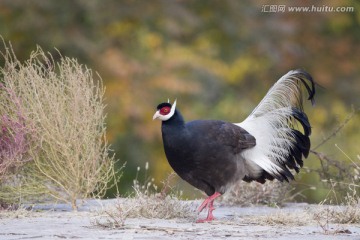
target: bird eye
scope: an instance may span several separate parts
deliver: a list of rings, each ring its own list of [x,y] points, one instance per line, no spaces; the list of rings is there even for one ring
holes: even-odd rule
[[[168,107],[163,107],[162,109],[161,107],[160,114],[165,115],[166,115],[170,112],[170,108]]]

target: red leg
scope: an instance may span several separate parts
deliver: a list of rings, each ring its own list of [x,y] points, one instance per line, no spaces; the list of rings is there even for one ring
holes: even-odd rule
[[[205,207],[208,207],[209,203],[213,203],[213,201],[218,197],[222,195],[219,192],[215,192],[214,194],[205,199],[203,203],[199,206],[198,210],[197,210],[199,214]]]
[[[201,205],[199,207],[197,211],[198,213],[202,212],[202,211],[206,206],[207,208],[207,206],[209,203],[211,196],[209,196],[209,197],[205,199]]]
[[[215,199],[222,195],[218,192],[215,192],[214,194],[205,199],[203,203],[202,203],[198,209],[198,213],[200,213],[206,206],[208,209],[208,214],[206,219],[200,219],[196,221],[199,223],[215,220],[214,219],[212,212],[215,208],[213,207],[213,203]]]
[[[208,214],[206,219],[209,221],[211,221],[215,218],[214,217],[212,213],[214,209],[215,211],[215,209],[213,206],[214,199],[210,204],[210,206],[208,208]]]

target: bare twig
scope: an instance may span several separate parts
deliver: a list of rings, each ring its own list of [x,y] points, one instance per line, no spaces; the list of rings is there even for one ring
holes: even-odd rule
[[[342,123],[335,129],[334,130],[330,135],[323,139],[323,141],[321,142],[316,146],[312,149],[314,151],[327,142],[332,138],[338,134],[340,132],[342,128],[346,126],[346,125],[360,110],[360,108],[356,109],[353,108],[351,113],[347,116],[343,123]]]
[[[160,193],[160,197],[163,199],[165,199],[171,189],[171,183],[172,179],[176,176],[175,172],[171,172],[168,176],[163,183],[163,186]]]

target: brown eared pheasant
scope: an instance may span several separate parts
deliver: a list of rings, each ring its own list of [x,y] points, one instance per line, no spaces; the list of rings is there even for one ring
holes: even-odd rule
[[[307,158],[309,153],[311,128],[308,118],[303,109],[302,85],[306,89],[309,95],[308,99],[314,104],[315,84],[310,74],[302,70],[293,70],[281,77],[268,92],[259,104],[245,120],[239,123],[233,123],[217,120],[198,120],[186,122],[176,107],[176,101],[172,104],[166,102],[159,104],[153,118],[162,120],[162,136],[165,153],[170,165],[179,176],[193,186],[205,192],[208,196],[198,209],[198,213],[207,208],[207,218],[197,221],[202,222],[210,221],[214,219],[212,212],[214,208],[213,203],[215,199],[225,193],[232,185],[241,180],[247,182],[256,181],[263,184],[267,180],[289,181],[295,179],[290,169],[298,173],[303,164],[303,157]]]

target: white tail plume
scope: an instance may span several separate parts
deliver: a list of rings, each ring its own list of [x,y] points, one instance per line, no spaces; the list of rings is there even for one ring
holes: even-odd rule
[[[252,148],[245,150],[242,155],[246,161],[249,161],[250,165],[257,165],[259,169],[247,172],[246,179],[250,181],[255,180],[262,182],[268,179],[288,180],[294,178],[288,168],[298,171],[302,164],[302,155],[307,157],[310,146],[310,141],[308,137],[312,131],[306,115],[303,111],[302,101],[302,93],[301,88],[303,84],[309,93],[309,99],[314,104],[315,85],[313,79],[307,72],[300,70],[292,70],[278,80],[255,109],[242,123],[235,124],[243,128],[256,138],[256,146]],[[302,125],[304,133],[294,129],[298,122]]]

